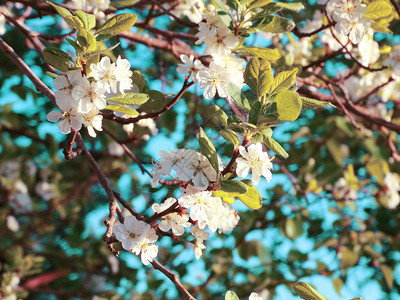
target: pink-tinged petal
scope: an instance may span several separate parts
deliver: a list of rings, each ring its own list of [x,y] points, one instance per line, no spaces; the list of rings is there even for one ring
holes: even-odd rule
[[[182,65],[178,65],[177,70],[178,73],[183,74],[184,74],[184,75],[189,73],[190,68],[188,66]]]
[[[52,111],[47,114],[47,120],[51,122],[57,122],[61,117],[62,119],[62,113],[61,113],[57,111]]]
[[[122,246],[124,249],[129,251],[130,250],[134,247],[136,243],[131,239],[123,239],[122,242]]]
[[[199,190],[206,190],[209,184],[209,182],[207,178],[202,174],[204,173],[198,172],[194,177],[192,181],[193,181],[194,186]]]
[[[164,232],[168,232],[171,228],[171,226],[169,222],[165,220],[164,220],[160,222],[158,227],[160,227],[158,228]]]
[[[67,134],[71,132],[71,127],[67,119],[65,119],[63,120],[57,124],[58,127],[62,133]]]
[[[71,126],[74,130],[79,131],[81,129],[82,125],[81,121],[80,120],[76,118],[72,118],[71,121]]]
[[[53,80],[54,87],[56,90],[60,90],[66,87],[69,83],[66,76],[62,75],[59,76]]]
[[[135,216],[129,215],[131,216],[127,216],[124,221],[124,225],[128,231],[134,231],[136,229],[137,225],[136,225],[138,221],[137,220]]]

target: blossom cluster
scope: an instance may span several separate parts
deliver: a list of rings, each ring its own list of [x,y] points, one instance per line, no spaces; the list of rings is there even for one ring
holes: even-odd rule
[[[235,55],[232,51],[239,46],[239,39],[223,22],[215,7],[209,6],[208,10],[203,15],[203,19],[198,25],[199,32],[196,35],[198,39],[196,45],[205,44],[204,55],[211,55],[212,59],[208,67],[204,66],[198,59],[194,60],[194,56],[181,55],[181,59],[184,64],[178,66],[177,71],[182,74],[190,74],[191,79],[195,82],[200,84],[200,88],[204,89],[203,97],[207,99],[212,99],[217,93],[221,97],[229,97],[228,86],[229,83],[235,84],[238,88],[242,88],[244,84],[243,74],[244,70],[243,66],[245,61]]]
[[[82,125],[86,126],[90,136],[96,137],[95,129],[102,132],[102,117],[99,113],[107,104],[106,99],[119,93],[123,94],[132,87],[132,71],[130,71],[130,64],[128,60],[118,57],[116,63],[111,63],[109,57],[103,57],[99,63],[90,65],[91,72],[89,77],[79,69],[69,71],[64,75],[60,75],[54,79],[55,95],[56,103],[62,112],[52,111],[47,115],[47,119],[52,122],[56,122],[61,119],[57,125],[62,133],[67,134],[71,132],[71,128],[77,131],[81,129]]]
[[[137,255],[141,254],[141,260],[144,265],[148,265],[157,256],[158,250],[158,246],[154,244],[157,241],[158,237],[154,229],[150,227],[148,223],[138,220],[135,216],[130,215],[125,218],[123,224],[118,224],[114,225],[113,230],[116,237],[122,243],[122,247],[126,250],[133,252]]]

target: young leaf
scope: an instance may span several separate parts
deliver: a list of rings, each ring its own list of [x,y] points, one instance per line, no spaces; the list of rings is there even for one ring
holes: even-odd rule
[[[80,45],[70,38],[65,38],[65,39],[75,50],[77,54],[78,54],[84,51],[82,47]]]
[[[263,140],[266,147],[285,159],[289,157],[289,155],[282,146],[271,137],[265,134],[263,134]]]
[[[284,121],[293,121],[297,119],[300,114],[302,106],[302,103],[299,96],[295,93],[288,91],[283,91],[278,94],[277,95],[274,100],[277,104],[277,111],[279,115],[279,120]]]
[[[256,125],[257,125],[258,121],[261,111],[262,106],[260,102],[256,102],[252,107],[249,113],[249,123]]]
[[[133,75],[131,77],[133,84],[134,84],[138,87],[140,92],[144,92],[147,84],[147,82],[144,76],[140,71],[136,70],[134,72],[133,70]]]
[[[95,38],[91,33],[84,29],[80,29],[77,33],[77,39],[81,47],[85,48],[83,49],[89,52],[95,51],[97,46],[97,43]]]
[[[269,32],[278,34],[279,33],[285,33],[290,31],[295,27],[295,23],[293,21],[283,17],[277,16],[273,15],[275,16],[271,16],[271,20],[265,25],[261,25],[263,26],[259,29],[265,32]]]
[[[367,13],[362,17],[368,18],[374,20],[376,20],[390,16],[393,10],[391,5],[386,1],[381,0],[377,0],[379,1],[370,2],[367,7]]]
[[[142,111],[148,113],[154,113],[158,112],[165,107],[166,103],[164,94],[158,91],[154,90],[150,90],[148,93],[150,99],[139,108],[141,112]]]
[[[240,181],[236,180],[223,180],[220,182],[221,188],[221,190],[224,192],[237,194],[238,195],[246,193],[249,187],[244,183]]]
[[[313,109],[323,107],[329,105],[335,107],[334,105],[333,105],[329,102],[321,101],[314,99],[305,97],[301,97],[302,104],[302,108],[305,109]]]
[[[218,126],[220,122],[221,123],[226,127],[228,125],[227,123],[228,117],[224,111],[220,107],[216,105],[213,105],[207,109],[207,112],[210,119],[214,119],[218,120]]]
[[[104,108],[107,109],[122,113],[134,116],[140,114],[137,111],[127,106],[121,105],[108,105]]]
[[[97,30],[95,34],[98,41],[107,39],[124,31],[129,29],[135,24],[137,17],[135,14],[128,13],[124,13],[115,16],[108,20]]]
[[[43,50],[43,57],[46,63],[50,64],[51,65],[57,69],[63,72],[67,72],[69,70],[70,66],[70,61],[72,61],[72,59],[68,54],[61,50],[57,48],[53,47],[48,47]]]
[[[219,172],[219,168],[218,157],[215,147],[211,141],[206,134],[204,130],[200,127],[199,138],[199,146],[200,144],[201,154],[202,154],[207,157],[213,167],[216,171],[217,173]]]
[[[276,2],[269,4],[269,7],[271,4],[271,6],[273,5],[280,8],[290,10],[299,11],[305,8],[303,4],[301,2],[289,3],[279,2]]]
[[[116,0],[118,1],[114,1],[111,3],[109,4],[115,7],[117,7],[132,5],[140,1],[138,0]]]
[[[75,11],[75,13],[76,15],[82,23],[84,28],[84,29],[89,30],[95,27],[96,25],[96,19],[95,15],[86,13],[80,10]]]
[[[239,140],[235,132],[229,129],[223,129],[219,131],[220,135],[227,141],[233,144],[235,149],[237,148],[239,144]]]
[[[283,91],[287,90],[294,84],[296,76],[298,70],[299,69],[295,68],[287,71],[283,71],[279,73],[275,76],[274,81],[271,87],[271,95]]]
[[[108,98],[107,101],[117,102],[116,103],[128,105],[141,105],[145,103],[149,99],[149,95],[142,93],[127,93],[124,95],[121,94]]]
[[[274,0],[255,0],[250,2],[249,9],[252,9],[261,7],[265,6]]]
[[[274,81],[270,65],[268,61],[260,58],[255,57],[247,64],[244,76],[245,81],[259,98],[266,94],[269,90]]]
[[[324,297],[317,291],[311,286],[306,283],[302,282],[299,282],[295,284],[294,283],[293,288],[297,294],[298,295],[303,299],[306,300],[328,300],[328,299]]]
[[[240,107],[246,110],[246,111],[250,111],[251,108],[247,98],[246,97],[242,90],[237,87],[236,85],[232,83],[228,83],[228,91],[231,97],[236,104]]]
[[[229,12],[226,7],[224,3],[219,0],[213,0],[216,5],[218,9],[218,14],[223,22],[227,27],[229,27],[232,21],[232,19]]]
[[[234,50],[237,51],[241,51],[245,55],[257,57],[273,62],[277,61],[281,56],[278,49],[273,49],[257,47],[241,47]]]
[[[235,198],[229,193],[227,193],[219,190],[217,191],[212,191],[213,198],[214,197],[219,197],[225,202],[229,204],[233,204],[235,200]]]
[[[248,207],[252,209],[257,209],[261,208],[262,204],[262,198],[258,191],[255,187],[251,186],[250,185],[246,193],[238,195],[239,200],[242,202]]]

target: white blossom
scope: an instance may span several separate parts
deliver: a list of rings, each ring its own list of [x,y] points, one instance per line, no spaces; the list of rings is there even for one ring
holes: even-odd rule
[[[204,9],[204,2],[201,0],[179,0],[181,1],[172,2],[171,4],[167,4],[167,6],[172,14],[179,18],[183,16],[187,16],[191,22],[198,23],[202,20],[202,12]]]
[[[198,259],[200,258],[202,254],[202,250],[203,250],[206,248],[204,244],[204,241],[207,240],[210,234],[206,232],[198,226],[197,225],[192,227],[191,228],[191,233],[195,238],[195,243],[193,244],[193,248],[195,255],[196,259]]]
[[[123,147],[118,143],[114,141],[107,145],[108,153],[112,156],[116,157],[120,157],[120,156],[124,155],[125,151]]]
[[[385,175],[384,180],[385,185],[384,196],[388,206],[390,209],[394,209],[399,205],[400,201],[400,178],[399,174],[391,173],[390,172]]]
[[[71,94],[74,99],[79,100],[79,104],[78,109],[80,113],[86,113],[93,109],[93,106],[99,109],[103,109],[106,105],[105,97],[104,95],[106,91],[104,87],[103,87],[95,81],[89,82],[85,75],[79,84],[74,87]]]
[[[200,229],[204,229],[208,225],[211,231],[215,232],[218,226],[219,221],[216,212],[222,206],[222,202],[221,198],[217,197],[213,197],[211,191],[202,191],[197,193],[191,194],[185,194],[178,198],[179,204],[183,207],[190,209],[190,216],[192,220],[196,221]]]
[[[95,129],[98,131],[102,131],[102,122],[103,116],[99,114],[99,112],[97,108],[93,108],[93,109],[86,113],[87,114],[82,115],[82,121],[83,123],[87,128],[89,135],[93,137],[96,137],[96,132],[93,130]]]
[[[177,71],[178,73],[186,75],[186,74],[190,74],[190,78],[191,78],[193,82],[198,82],[197,77],[198,71],[205,67],[204,66],[198,59],[194,60],[194,56],[192,55],[191,54],[189,58],[187,55],[182,54],[181,56],[180,54],[181,61],[185,64],[178,64]]]
[[[132,88],[132,81],[131,77],[133,73],[130,69],[131,65],[127,59],[122,59],[119,55],[116,62],[116,66],[114,71],[115,77],[117,81],[119,84],[119,91],[123,94],[125,94],[125,90],[128,90]]]
[[[51,112],[47,114],[47,120],[51,122],[56,122],[61,119],[61,120],[57,125],[61,132],[65,134],[67,134],[71,132],[71,128],[77,131],[81,129],[83,120],[82,121],[82,116],[77,110],[77,109],[71,106],[70,107],[61,105],[59,104],[61,110],[62,108],[62,112],[55,111],[51,111]]]
[[[7,226],[8,229],[13,232],[17,232],[19,229],[19,223],[17,219],[12,215],[8,215],[7,218],[6,222]]]
[[[0,13],[0,36],[5,34],[6,32],[6,20],[3,14]]]
[[[103,57],[98,64],[91,64],[90,68],[92,72],[91,71],[90,76],[94,77],[98,84],[104,88],[109,94],[112,91],[114,93],[118,92],[117,91],[117,80],[115,74],[115,63],[111,63],[110,58],[108,57]]]
[[[154,229],[150,228],[144,237],[136,247],[132,249],[132,253],[133,252],[137,255],[141,254],[141,260],[144,265],[148,265],[157,256],[158,252],[158,246],[154,244],[157,241],[158,237]]]
[[[246,150],[243,146],[239,146],[239,152],[243,157],[237,158],[237,165],[236,172],[239,177],[243,178],[247,177],[248,174],[251,170],[252,176],[252,183],[257,186],[261,175],[265,177],[269,183],[272,177],[272,174],[270,170],[272,170],[273,166],[267,152],[262,151],[262,143],[251,144]]]
[[[252,292],[249,297],[249,300],[262,300],[262,297],[257,294],[258,293]]]
[[[212,99],[215,95],[217,91],[220,97],[228,97],[229,93],[227,88],[227,84],[230,80],[225,68],[218,65],[212,61],[209,66],[209,68],[204,68],[198,72],[198,81],[200,84],[200,88],[204,89],[204,99]]]
[[[180,213],[174,212],[166,215],[161,218],[159,225],[159,229],[166,232],[172,229],[172,233],[177,236],[183,235],[185,227],[189,227],[192,225],[188,222],[190,217],[185,213]],[[173,198],[168,198],[164,203],[160,204],[155,203],[151,206],[154,213],[160,213],[164,211],[176,203],[177,200]]]
[[[122,242],[122,246],[125,250],[129,250],[136,251],[136,248],[139,247],[146,238],[147,233],[150,229],[150,225],[142,221],[137,220],[135,216],[130,215],[126,217],[123,224],[115,224],[113,228],[114,233],[117,239]]]

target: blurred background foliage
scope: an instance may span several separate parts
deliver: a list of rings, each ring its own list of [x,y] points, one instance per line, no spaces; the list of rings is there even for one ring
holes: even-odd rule
[[[221,298],[227,290],[234,290],[240,298],[246,298],[253,290],[275,299],[299,299],[292,292],[292,283],[299,280],[311,283],[328,299],[344,299],[361,296],[367,299],[400,299],[400,219],[399,208],[389,209],[385,193],[384,175],[389,172],[400,173],[399,163],[393,160],[384,135],[374,127],[357,130],[343,113],[332,107],[303,111],[298,120],[281,126],[274,131],[274,138],[279,141],[290,155],[287,160],[274,159],[273,182],[259,184],[258,189],[263,197],[263,208],[253,211],[236,202],[240,217],[239,225],[229,234],[213,236],[206,244],[207,248],[202,258],[196,262],[189,243],[176,242],[166,237],[161,239],[158,260],[179,274],[188,290],[204,299]],[[66,137],[59,133],[56,125],[46,122],[46,114],[54,107],[3,54],[0,58],[0,221],[0,256],[1,292],[4,297],[15,292],[18,298],[41,299],[91,298],[96,296],[111,299],[127,298],[144,299],[179,298],[173,285],[161,274],[151,268],[142,266],[135,255],[123,252],[119,260],[112,256],[101,237],[105,230],[103,221],[107,214],[107,198],[86,161],[79,156],[70,161],[65,161],[61,146],[65,145]],[[196,133],[200,125],[206,129],[224,163],[229,160],[233,147],[215,133],[216,121],[210,118],[209,109],[214,102],[230,114],[231,109],[224,99],[204,100],[198,95],[197,87],[192,87],[175,107],[157,120],[158,135],[148,141],[143,138],[150,130],[136,126],[131,135],[127,135],[120,124],[105,120],[103,126],[128,145],[150,172],[159,150],[182,148],[198,148]],[[111,137],[101,132],[96,139],[87,138],[87,132],[81,133],[96,160],[121,194],[142,214],[151,215],[151,203],[159,203],[168,196],[177,195],[176,188],[162,186],[155,189],[150,188],[150,180],[127,155],[117,156],[110,154]],[[115,57],[122,53],[131,62],[132,68],[144,74],[150,88],[166,93],[177,93],[183,79],[175,71],[178,60],[170,53],[127,42],[123,39],[114,52]],[[21,30],[8,26],[4,38],[44,82],[52,88],[52,79],[45,74],[43,61]],[[65,32],[59,18],[45,16],[27,21],[27,25],[46,35],[55,36]],[[350,66],[348,60],[341,55],[325,66],[325,72],[334,76],[336,71]],[[316,4],[309,3],[307,9],[291,16],[296,21],[311,19]],[[169,30],[183,30],[181,26],[162,15],[155,23]],[[140,7],[130,9],[142,20],[146,15],[146,10]],[[397,20],[390,25],[396,35],[400,27]],[[259,46],[267,46],[269,42],[257,36]],[[394,37],[384,36],[381,42],[391,44]],[[389,103],[387,107],[397,114],[396,105]],[[398,147],[398,135],[389,132]],[[12,7],[17,16],[25,9]],[[304,72],[298,76],[306,78],[308,74]],[[150,32],[139,28],[142,34]],[[186,41],[195,48],[193,41]],[[322,50],[315,46],[315,53]]]

